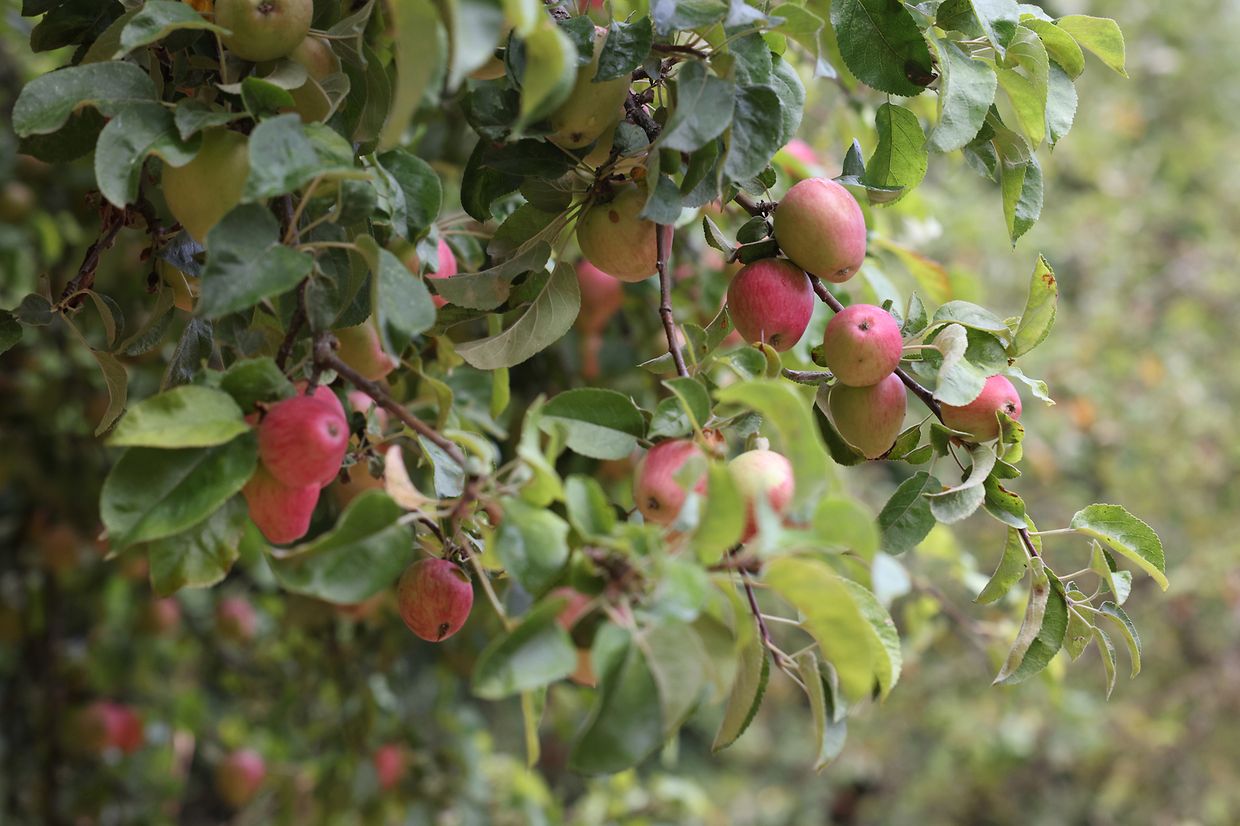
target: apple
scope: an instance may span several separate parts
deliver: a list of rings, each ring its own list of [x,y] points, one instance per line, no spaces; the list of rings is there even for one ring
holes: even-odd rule
[[[316,81],[321,81],[332,75],[341,72],[341,62],[332,49],[328,40],[310,35],[304,38],[287,57],[305,68],[309,77]]]
[[[321,485],[317,482],[299,486],[288,486],[279,481],[260,463],[242,490],[248,509],[249,517],[268,541],[273,544],[288,544],[302,538],[308,531],[312,515],[318,501]]]
[[[693,441],[685,439],[674,439],[657,443],[640,461],[635,471],[633,495],[635,503],[645,519],[654,524],[667,525],[673,523],[678,516],[688,495],[686,490],[676,478],[684,464],[694,457],[705,457],[704,453]],[[694,488],[697,493],[705,492],[706,479],[704,473],[698,480]]]
[[[385,744],[376,749],[372,759],[379,787],[384,791],[389,791],[397,786],[405,774],[407,766],[407,755],[404,748],[396,744]]]
[[[258,447],[259,457],[266,470],[278,481],[292,489],[312,484],[324,485],[333,480],[339,471],[348,446],[349,428],[338,401],[335,408],[319,398],[299,394],[271,405],[258,428]]]
[[[582,374],[585,379],[592,379],[600,375],[599,356],[603,343],[602,333],[610,319],[620,308],[623,302],[623,288],[621,282],[584,260],[577,263],[576,270],[581,297],[580,309],[575,324],[582,338],[583,356]]]
[[[656,225],[651,221],[638,217],[645,204],[646,191],[633,185],[627,185],[619,188],[612,201],[593,203],[579,219],[576,231],[578,243],[585,258],[598,269],[620,280],[632,283],[644,280],[657,271],[657,252]]]
[[[866,227],[863,213],[855,198],[844,187],[832,180],[824,178],[808,178],[793,185],[779,203],[773,215],[775,238],[786,255],[801,268],[829,281],[841,283],[851,278],[861,266],[866,253]]]
[[[144,723],[141,718],[132,707],[118,703],[110,703],[109,744],[126,754],[131,754],[139,750],[145,743]]]
[[[744,340],[752,343],[765,342],[778,351],[788,351],[799,341],[808,325],[814,309],[816,298],[809,279],[803,270],[785,259],[768,258],[755,261],[747,265],[732,279],[727,292],[728,311],[733,323]]]
[[[941,405],[943,423],[952,429],[968,433],[979,442],[992,440],[1000,437],[1001,427],[996,414],[1001,411],[1014,420],[1019,420],[1022,408],[1019,394],[1009,379],[1000,375],[988,377],[980,395],[966,406]]]
[[[221,799],[234,809],[239,809],[252,800],[262,785],[267,775],[267,768],[261,755],[255,750],[246,748],[231,752],[217,765],[215,776],[215,788]]]
[[[176,598],[171,597],[151,600],[144,608],[140,620],[140,626],[150,633],[157,635],[172,635],[180,628],[182,614],[180,605]]]
[[[76,753],[99,755],[110,749],[117,749],[126,754],[131,754],[141,748],[145,741],[144,725],[138,714],[130,706],[106,700],[98,700],[73,712],[69,717],[66,735],[67,743]]]
[[[830,320],[824,334],[822,356],[826,365],[840,383],[854,387],[874,385],[893,373],[899,365],[903,350],[903,342],[899,325],[891,314],[880,307],[864,304],[855,304],[843,309]]]
[[[367,379],[374,381],[382,380],[398,366],[398,361],[384,350],[377,330],[372,322],[368,321],[362,324],[351,327],[342,328],[332,331],[339,343],[337,354],[339,358]]]
[[[628,94],[630,79],[627,73],[622,77],[599,82],[594,82],[608,29],[596,26],[593,44],[593,54],[591,62],[578,68],[576,80],[568,98],[550,116],[551,133],[547,139],[565,149],[578,149],[595,142],[606,131],[617,123],[623,114],[623,103]]]
[[[729,462],[729,470],[738,489],[746,502],[746,525],[740,541],[748,542],[758,531],[756,502],[764,496],[774,514],[781,515],[787,510],[795,490],[792,466],[787,457],[768,449],[754,449],[738,455]]]
[[[426,277],[432,279],[440,279],[449,278],[457,274],[459,270],[458,262],[451,247],[444,239],[440,238],[437,244],[438,269],[434,271],[426,271]],[[415,250],[409,254],[405,261],[406,267],[416,275],[422,270],[422,263]],[[442,307],[449,302],[438,294],[432,294],[432,300],[436,307]]]
[[[420,638],[432,642],[442,641],[459,631],[469,616],[473,601],[473,588],[469,577],[458,565],[446,559],[430,558],[420,560],[410,565],[402,575],[398,585],[398,604],[401,617],[409,629]]]
[[[874,385],[859,387],[837,384],[831,388],[828,399],[828,408],[836,428],[842,437],[869,459],[879,458],[891,448],[902,429],[907,405],[906,392],[902,381],[893,373]]]
[[[376,422],[380,430],[386,430],[389,423],[389,415],[387,410],[379,406],[372,398],[362,391],[354,389],[347,392],[346,397],[352,410],[367,415],[373,413]]]
[[[249,171],[248,143],[245,136],[221,126],[203,131],[201,149],[190,162],[178,168],[165,163],[162,174],[162,191],[167,205],[172,215],[197,242],[204,244],[209,231],[229,212],[240,203]]]
[[[221,37],[224,46],[237,57],[254,62],[275,60],[291,54],[309,34],[314,12],[314,0],[215,0],[215,23],[232,33]]]
[[[216,634],[221,638],[240,643],[248,642],[254,638],[257,632],[258,616],[250,602],[242,597],[223,597],[216,605],[215,614]]]
[[[568,586],[555,589],[548,595],[552,598],[563,598],[568,602],[557,617],[557,622],[567,631],[571,632],[577,624],[589,611],[592,600],[591,597]],[[568,677],[572,681],[582,686],[593,687],[597,685],[597,676],[594,671],[589,650],[578,646],[577,651],[577,669]]]

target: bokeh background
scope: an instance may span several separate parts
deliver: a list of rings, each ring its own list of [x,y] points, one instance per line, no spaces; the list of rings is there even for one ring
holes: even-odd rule
[[[587,780],[564,771],[565,744],[590,700],[586,690],[553,688],[539,767],[525,769],[516,706],[474,702],[465,689],[471,654],[492,629],[477,620],[452,644],[435,650],[413,639],[384,600],[349,613],[279,592],[253,548],[223,585],[177,596],[176,612],[155,605],[140,558],[105,560],[95,542],[97,493],[110,456],[91,433],[107,400],[96,365],[61,329],[45,329],[0,358],[0,822],[122,823],[683,824],[1045,824],[1227,826],[1240,822],[1240,454],[1233,413],[1239,407],[1240,231],[1240,4],[1224,0],[1046,2],[1052,14],[1082,12],[1118,18],[1127,35],[1129,79],[1112,75],[1091,58],[1073,131],[1043,162],[1048,187],[1042,219],[1014,250],[1007,243],[997,190],[955,158],[933,157],[929,179],[910,197],[875,217],[881,232],[944,265],[953,293],[1015,315],[1038,251],[1054,264],[1063,294],[1055,332],[1023,365],[1050,384],[1054,408],[1026,398],[1027,469],[1018,486],[1043,528],[1061,525],[1084,503],[1118,501],[1153,525],[1165,541],[1172,589],[1164,595],[1142,577],[1127,607],[1145,641],[1144,671],[1106,698],[1102,667],[1092,650],[1070,668],[1061,654],[1043,676],[1019,687],[991,688],[990,679],[1018,625],[1022,595],[986,609],[970,602],[1003,547],[1003,529],[981,516],[950,532],[940,529],[904,559],[912,589],[892,609],[905,639],[906,671],[886,704],[857,710],[843,756],[820,775],[812,772],[804,700],[777,675],[754,727],[720,756],[708,753],[717,711],[700,713],[677,742],[635,772]],[[18,157],[6,113],[23,81],[60,63],[64,55],[29,55],[16,0],[0,0],[0,306],[13,307],[47,273],[58,290],[75,268],[96,227],[88,161],[53,170]],[[830,169],[879,102],[817,82],[802,132]],[[145,745],[130,754],[82,755],[69,721],[77,708],[100,698],[130,705],[144,719]],[[272,770],[265,792],[251,808],[234,816],[211,792],[211,770],[222,754],[241,745],[261,750]],[[136,319],[146,298],[148,266],[137,262],[141,240],[124,235],[106,259],[98,282]],[[255,608],[256,632],[246,641],[218,634],[217,603],[239,597]],[[385,743],[401,743],[410,765],[396,790],[380,791],[371,757]],[[882,467],[853,472],[853,490],[879,507],[898,479]],[[135,399],[155,391],[166,351],[128,362]],[[621,326],[610,359],[629,359],[656,334],[637,321]],[[1083,545],[1059,543],[1048,551],[1059,571],[1085,566]],[[914,282],[891,260],[870,264],[905,289]],[[460,126],[449,120],[426,134],[430,149]],[[574,344],[546,356],[573,367]],[[694,275],[721,283],[718,270]]]

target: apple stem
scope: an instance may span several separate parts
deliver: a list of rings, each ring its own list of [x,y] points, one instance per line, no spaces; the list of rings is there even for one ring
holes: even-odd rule
[[[677,374],[682,377],[689,377],[689,372],[685,364],[681,349],[677,342],[676,330],[671,298],[671,280],[668,265],[668,260],[672,243],[673,227],[669,225],[658,225],[656,229],[657,267],[660,282],[661,300],[659,310],[668,344],[669,350],[676,367]]]

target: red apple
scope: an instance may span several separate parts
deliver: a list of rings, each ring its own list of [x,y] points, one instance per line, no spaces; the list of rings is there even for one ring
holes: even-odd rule
[[[179,602],[174,598],[152,599],[144,608],[140,622],[141,627],[148,632],[158,635],[170,635],[176,632],[180,626],[182,613]]]
[[[607,274],[626,282],[640,282],[657,271],[657,250],[656,227],[652,221],[638,217],[645,204],[646,191],[630,184],[620,188],[612,200],[593,204],[578,220],[576,235],[582,253],[589,262]]]
[[[434,271],[426,271],[426,277],[432,279],[444,279],[452,277],[458,273],[458,263],[452,248],[442,237],[437,243],[438,269]],[[422,264],[418,256],[413,251],[405,261],[406,266],[412,273],[416,274],[420,272]],[[447,300],[437,294],[433,294],[432,299],[436,307],[441,307],[448,303]]]
[[[774,212],[774,235],[784,253],[801,268],[829,281],[841,283],[852,277],[861,266],[866,253],[866,228],[863,214],[856,200],[849,191],[833,180],[822,178],[809,178],[794,184],[787,192]]]
[[[296,541],[307,533],[313,512],[317,504],[321,487],[317,482],[295,487],[286,485],[278,480],[260,463],[242,491],[247,504],[250,518],[268,541],[274,544],[286,544]]]
[[[389,415],[386,409],[377,405],[371,397],[359,390],[350,390],[346,395],[352,410],[367,415],[373,411],[376,422],[381,430],[386,430],[389,422]]]
[[[727,291],[727,301],[730,316],[736,329],[745,340],[752,343],[765,342],[778,351],[787,351],[799,341],[809,323],[815,304],[815,296],[809,279],[803,270],[785,259],[770,258],[753,262],[743,268],[732,280]]]
[[[822,351],[824,362],[840,383],[854,387],[873,386],[893,373],[899,365],[903,349],[900,327],[890,313],[875,305],[857,304],[843,309],[830,320],[825,330]]]
[[[224,597],[216,605],[216,632],[219,637],[241,643],[251,641],[256,635],[258,619],[257,614],[249,601],[241,597]]]
[[[831,388],[827,406],[837,430],[843,438],[870,459],[879,458],[891,448],[902,429],[907,403],[905,388],[898,375],[890,374],[876,385],[855,388],[840,383]]]
[[[385,744],[376,749],[372,759],[380,790],[389,791],[398,785],[406,772],[407,764],[407,755],[405,750],[402,746],[395,744]]]
[[[259,426],[259,457],[271,475],[285,485],[296,488],[312,484],[322,485],[331,481],[339,471],[348,445],[349,429],[338,400],[335,408],[317,397],[298,395],[278,402],[270,408]]]
[[[942,405],[942,415],[944,424],[953,429],[971,434],[978,441],[986,441],[998,438],[1000,434],[1000,423],[996,414],[1001,411],[1014,420],[1019,420],[1022,408],[1020,397],[1012,383],[1004,376],[996,375],[988,378],[980,395],[973,401],[963,406]]]
[[[265,780],[267,772],[265,762],[260,754],[255,750],[246,748],[231,752],[217,766],[215,777],[215,785],[217,793],[232,808],[239,809],[252,800]]]
[[[783,455],[767,449],[757,449],[740,454],[729,462],[729,469],[735,482],[746,503],[746,526],[740,542],[748,542],[758,531],[756,502],[764,496],[774,514],[782,515],[788,507],[794,494],[794,481],[791,463]]]
[[[469,577],[458,565],[445,559],[429,558],[414,562],[402,575],[398,587],[398,603],[401,617],[410,630],[425,641],[438,642],[448,638],[460,630],[469,616],[473,601],[473,588]]]
[[[635,472],[633,493],[635,504],[648,522],[663,525],[671,524],[676,520],[687,497],[687,492],[675,478],[686,462],[695,456],[704,457],[703,451],[693,442],[685,439],[666,440],[656,445],[642,458]],[[706,478],[702,475],[693,489],[700,493],[705,492]]]

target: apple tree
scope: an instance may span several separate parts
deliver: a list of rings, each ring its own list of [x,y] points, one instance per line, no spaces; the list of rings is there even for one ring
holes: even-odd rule
[[[345,606],[393,591],[412,634],[450,648],[464,624],[487,628],[490,644],[470,652],[474,695],[519,704],[533,762],[549,685],[571,679],[591,694],[568,763],[583,774],[621,771],[655,752],[704,703],[723,707],[715,749],[742,736],[774,678],[803,688],[822,767],[842,750],[850,706],[889,694],[901,677],[901,641],[888,609],[907,555],[939,524],[992,519],[995,573],[977,599],[992,604],[1017,587],[1027,593],[1024,619],[994,682],[1029,680],[1064,649],[1073,660],[1094,644],[1114,685],[1118,642],[1140,670],[1140,639],[1123,606],[1138,575],[1167,588],[1163,547],[1151,528],[1117,504],[1086,504],[1065,524],[1036,524],[1021,498],[1022,406],[1051,402],[1050,387],[1024,371],[1025,359],[1053,330],[1059,286],[1051,261],[1030,253],[1026,303],[1014,316],[953,297],[944,269],[901,240],[890,218],[936,165],[989,178],[1012,245],[1039,219],[1050,149],[1070,132],[1087,54],[1123,74],[1125,42],[1115,21],[1000,0],[792,0],[777,4],[692,0],[590,2],[375,0],[23,0],[35,52],[69,47],[67,64],[26,84],[11,113],[21,152],[55,164],[93,155],[98,235],[67,284],[48,280],[0,318],[0,348],[60,327],[98,363],[110,394],[95,431],[112,462],[97,509],[111,555],[146,558],[158,594],[219,584],[244,546],[259,548],[282,590]],[[125,271],[149,287],[146,308],[126,319],[97,272],[122,232],[145,236]],[[839,144],[810,146],[801,137],[807,89],[838,87]],[[899,482],[886,504],[872,510],[853,466],[881,462]],[[224,763],[229,794],[243,800],[263,777],[251,754]],[[131,365],[160,358],[162,382],[130,385]]]

